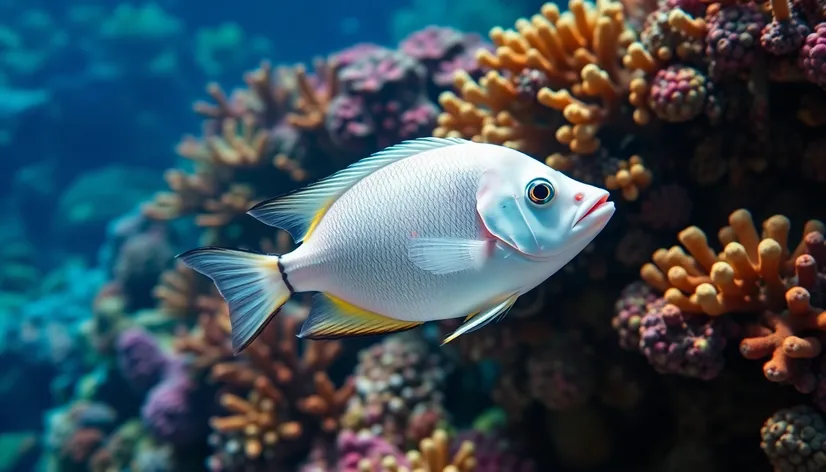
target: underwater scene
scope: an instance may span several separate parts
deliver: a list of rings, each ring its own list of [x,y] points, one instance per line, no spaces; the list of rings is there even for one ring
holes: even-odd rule
[[[826,472],[826,80],[826,0],[430,0],[285,2],[162,0],[0,0],[0,472]]]

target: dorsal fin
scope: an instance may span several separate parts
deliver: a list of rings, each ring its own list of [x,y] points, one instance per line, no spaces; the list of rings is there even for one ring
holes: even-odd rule
[[[387,148],[357,162],[329,176],[298,190],[260,203],[247,212],[252,216],[267,225],[287,230],[297,244],[307,238],[333,202],[343,193],[364,177],[387,165],[426,151],[471,142],[460,138],[435,138],[431,137],[405,141]]]

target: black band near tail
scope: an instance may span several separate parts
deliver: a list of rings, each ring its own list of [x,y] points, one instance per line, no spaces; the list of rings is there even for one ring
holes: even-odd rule
[[[291,295],[295,295],[295,290],[289,281],[287,274],[281,261],[280,256],[277,259],[277,266],[280,273],[283,281],[289,290]]]

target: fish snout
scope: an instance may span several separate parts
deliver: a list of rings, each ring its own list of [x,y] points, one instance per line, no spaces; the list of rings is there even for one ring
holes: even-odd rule
[[[574,218],[573,227],[575,228],[587,226],[592,226],[601,223],[599,226],[604,226],[613,214],[615,207],[613,202],[609,201],[609,193],[603,189],[590,195],[584,194],[576,194],[575,199],[579,204]]]

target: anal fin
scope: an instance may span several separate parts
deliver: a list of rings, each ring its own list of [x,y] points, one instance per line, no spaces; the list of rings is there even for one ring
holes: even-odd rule
[[[397,320],[365,310],[329,294],[319,293],[314,296],[313,303],[309,317],[304,323],[297,337],[318,340],[324,340],[394,333],[408,330],[419,326],[423,323]]]
[[[519,294],[513,294],[506,299],[481,312],[472,314],[467,316],[463,324],[443,340],[442,346],[454,340],[460,336],[477,330],[496,320],[497,321],[505,317],[508,312],[514,304],[519,296]]]

